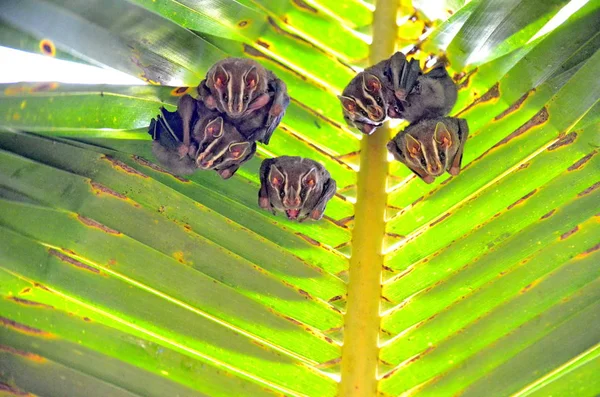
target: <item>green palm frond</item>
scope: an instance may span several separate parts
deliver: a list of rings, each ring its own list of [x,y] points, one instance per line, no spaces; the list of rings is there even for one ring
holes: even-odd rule
[[[600,81],[596,75],[600,61],[600,2],[512,0],[439,1],[434,8],[426,1],[236,0],[23,0],[0,2],[0,45],[122,71],[152,84],[143,86],[84,85],[53,83],[0,84],[0,394],[143,396],[483,396],[594,396],[600,392],[600,222]],[[196,87],[214,62],[228,56],[254,58],[286,82],[292,101],[274,137],[227,182],[212,172],[199,172],[183,179],[156,165],[146,128],[161,106],[173,111],[180,96]],[[428,186],[398,162],[388,162],[385,144],[403,125],[383,128],[367,138],[345,126],[337,96],[357,71],[390,55],[396,49],[404,49],[424,64],[434,58],[446,60],[460,91],[452,115],[468,119],[470,131],[460,176],[442,176]],[[287,154],[305,156],[323,163],[337,182],[338,190],[320,222],[294,223],[257,207],[258,169],[262,159]]]

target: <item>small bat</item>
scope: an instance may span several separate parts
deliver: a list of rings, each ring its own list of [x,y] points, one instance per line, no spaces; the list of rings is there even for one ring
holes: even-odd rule
[[[240,165],[252,157],[256,149],[256,143],[247,141],[231,124],[223,122],[218,112],[209,110],[200,102],[196,101],[189,97],[192,101],[186,100],[180,101],[180,106],[176,112],[170,112],[163,108],[159,109],[161,113],[156,120],[152,119],[149,130],[154,140],[152,151],[162,165],[174,173],[182,175],[191,174],[200,169],[212,169],[216,171],[225,179],[229,178],[236,172]],[[186,127],[192,125],[193,133],[187,146],[183,143]],[[189,104],[194,105],[194,111],[189,114]],[[182,117],[182,108],[186,116]]]
[[[161,106],[159,115],[156,119],[152,118],[148,132],[153,138],[152,152],[155,156],[161,165],[172,172],[178,175],[186,175],[194,173],[197,169],[195,161],[188,155],[195,150],[190,144],[183,154],[183,131],[182,120],[180,116],[177,112],[170,112]]]
[[[413,59],[409,63],[402,52],[396,52],[392,57],[368,68],[354,77],[346,87],[339,98],[342,104],[345,119],[348,124],[357,128],[366,134],[370,134],[384,122],[388,116],[394,118],[400,118],[407,95],[413,88],[417,81],[418,76],[422,74],[418,61]]]
[[[247,137],[267,144],[273,132],[283,117],[290,100],[285,83],[254,60],[243,58],[228,58],[218,62],[208,71],[206,79],[202,81],[198,87],[199,99],[203,101],[208,108],[217,110],[226,116],[226,121],[232,123]],[[248,125],[254,126],[252,131]]]
[[[453,175],[459,175],[464,147],[468,134],[468,125],[465,119],[445,117],[434,119],[425,119],[410,125],[404,130],[398,133],[392,140],[388,142],[387,147],[395,159],[403,163],[425,182],[429,184],[446,171]]]
[[[200,119],[194,126],[193,135],[194,139],[198,144],[198,149],[195,154],[195,163],[198,168],[206,170],[210,169],[216,171],[223,179],[227,179],[234,175],[241,165],[252,157],[256,151],[256,143],[252,141],[247,141],[245,137],[231,124],[224,122],[223,117],[219,116],[212,119]]]
[[[319,163],[310,159],[293,156],[282,156],[276,158],[266,159],[261,163],[260,174],[261,186],[259,192],[259,206],[264,209],[272,211],[274,215],[277,211],[285,212],[289,220],[303,221],[309,217],[314,220],[318,220],[322,218],[327,203],[334,195],[336,191],[336,182],[330,176],[329,172]]]
[[[457,99],[457,87],[442,63],[438,63],[428,73],[418,76],[414,85],[402,102],[402,109],[400,112],[400,117],[412,123],[427,118],[437,118],[447,116],[452,109]]]

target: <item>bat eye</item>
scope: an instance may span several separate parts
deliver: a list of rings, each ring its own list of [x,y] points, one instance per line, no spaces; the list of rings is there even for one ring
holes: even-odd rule
[[[360,112],[364,117],[368,117],[366,110],[365,112],[362,108],[358,110],[360,111]]]
[[[383,102],[381,98],[379,97],[377,97],[376,101],[379,106],[382,107],[383,107]]]
[[[420,161],[421,166],[424,168],[426,168],[426,163],[424,158],[421,158]]]
[[[442,163],[445,163],[446,158],[446,154],[444,152],[440,152],[439,155],[440,155],[440,159]]]
[[[249,96],[247,95],[245,95],[243,99],[246,103],[249,99]]]
[[[280,192],[280,198],[283,198],[285,194],[285,193],[282,189]]]
[[[223,100],[224,102],[228,102],[228,96],[225,92],[225,94],[223,94]]]

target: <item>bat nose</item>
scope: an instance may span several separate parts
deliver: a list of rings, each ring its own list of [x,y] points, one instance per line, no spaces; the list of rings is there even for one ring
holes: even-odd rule
[[[428,166],[428,170],[430,174],[438,176],[441,172],[441,168],[442,169],[441,165],[437,164],[432,164]]]
[[[209,168],[213,165],[213,161],[212,160],[202,159],[198,159],[199,166],[204,169]]]
[[[283,204],[287,206],[299,206],[300,204],[300,198],[296,197],[292,198],[285,197],[283,201]]]

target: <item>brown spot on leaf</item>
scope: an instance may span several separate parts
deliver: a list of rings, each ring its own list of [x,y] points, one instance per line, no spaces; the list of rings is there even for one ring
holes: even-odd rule
[[[534,89],[531,90],[527,92],[508,108],[500,114],[494,118],[495,121],[499,120],[503,118],[509,114],[519,109],[530,94],[536,90]]]
[[[578,197],[580,197],[590,193],[600,187],[600,182],[598,182],[583,191],[579,193],[578,192]]]
[[[413,206],[420,202],[420,201],[424,200],[424,196],[422,196],[420,197],[414,201],[411,205]]]
[[[50,82],[46,83],[40,83],[33,86],[30,91],[33,92],[50,91],[54,90],[59,87],[59,83],[54,82]]]
[[[464,88],[469,86],[470,80],[473,75],[478,71],[478,68],[474,68],[474,69],[468,72],[465,77],[463,74],[464,80],[457,85],[457,89],[460,90]]]
[[[529,120],[512,133],[503,139],[495,145],[494,144],[494,148],[502,145],[508,142],[516,137],[521,135],[530,129],[538,125],[545,123],[548,119],[548,112],[545,106]]]
[[[182,182],[187,183],[189,182],[189,180],[174,174],[168,171],[153,163],[152,163],[141,157],[135,155],[131,157],[133,158],[133,160],[139,164],[150,168],[158,172],[164,173],[169,175]],[[140,173],[140,175],[142,175],[147,178],[148,176],[145,175]]]
[[[104,232],[110,234],[118,235],[122,234],[118,231],[108,227],[96,221],[78,214],[78,216],[77,217],[79,221],[88,226],[102,230]]]
[[[566,232],[560,236],[560,239],[563,240],[567,238],[575,233],[579,230],[579,227],[577,225],[575,228],[571,229],[571,230]]]
[[[567,169],[569,170],[567,171],[574,171],[579,169],[593,157],[597,152],[596,150],[595,150],[590,153],[579,160]]]
[[[111,156],[107,155],[103,155],[102,159],[109,161],[114,167],[122,170],[126,172],[127,173],[142,177],[143,178],[148,178],[148,176],[142,173],[127,165],[121,161],[116,159]]]
[[[269,23],[277,33],[283,36],[287,36],[302,43],[308,44],[309,46],[314,47],[316,47],[314,45],[303,37],[297,35],[286,31],[281,28],[273,18],[267,16],[267,20]]]
[[[599,243],[585,251],[581,254],[579,255],[584,256],[590,254],[593,252],[600,250],[600,243]]]
[[[521,164],[518,169],[519,170],[525,169],[529,167],[530,165],[530,163],[528,162]]]
[[[499,87],[499,83],[497,83],[480,97],[476,99],[469,105],[458,113],[458,115],[468,111],[470,109],[480,103],[487,102],[500,97]]]
[[[0,382],[0,391],[11,395],[18,396],[29,396],[33,397],[35,396],[31,394],[23,391],[15,387],[2,382]]]
[[[18,331],[24,333],[47,337],[53,336],[51,333],[35,328],[22,324],[8,318],[0,317],[0,325],[17,330]]]
[[[244,27],[248,25],[248,21],[244,20],[243,20],[239,22],[238,25],[240,27]]]
[[[182,96],[187,93],[190,89],[192,87],[176,87],[171,91],[171,95],[174,96]]]
[[[334,302],[342,299],[343,297],[342,295],[339,295],[335,296],[329,299],[328,302]]]
[[[316,14],[317,12],[318,14],[318,10],[302,0],[292,0],[294,4],[298,6],[300,8]]]
[[[103,193],[114,196],[118,198],[126,200],[127,198],[126,196],[111,189],[99,183],[92,181],[90,183],[95,194],[99,194],[98,195]]]
[[[83,320],[87,322],[91,322],[91,319],[87,317],[83,317]]]
[[[542,216],[541,219],[546,219],[554,214],[556,210],[554,209],[552,209],[552,210]]]
[[[524,293],[528,291],[540,282],[541,281],[537,280],[527,285],[519,291],[521,292],[519,293]]]
[[[556,142],[547,148],[548,151],[552,151],[562,146],[564,146],[568,145],[572,143],[576,140],[577,136],[577,132],[572,132],[562,137]]]
[[[271,47],[270,46],[267,42],[261,40],[257,40],[256,43],[260,46],[267,49]]]
[[[528,199],[530,197],[537,192],[537,189],[534,189],[534,190],[530,192],[512,204],[507,207],[508,210],[512,209],[512,208]]]
[[[43,357],[36,354],[20,350],[13,347],[12,346],[0,345],[0,351],[8,352],[8,353],[21,356],[27,359],[39,362],[44,362],[45,360]]]
[[[99,269],[97,269],[91,266],[87,265],[72,258],[54,249],[50,248],[48,251],[50,255],[57,257],[60,260],[64,262],[85,270],[91,271],[91,272],[99,274],[100,273]]]
[[[40,50],[44,55],[54,57],[56,54],[56,48],[54,44],[51,40],[48,39],[44,39],[40,41],[39,46]]]
[[[49,309],[54,309],[54,307],[53,306],[38,302],[25,299],[14,296],[7,298],[21,304],[25,305],[41,307]]]
[[[285,319],[293,323],[294,324],[302,326],[304,325],[299,321],[291,317],[285,316],[284,317]]]
[[[437,224],[441,222],[450,216],[452,214],[449,212],[445,214],[440,218],[429,224],[431,225],[428,226],[432,227]]]
[[[297,232],[296,235],[302,238],[311,244],[315,246],[321,246],[321,243],[301,233]]]

